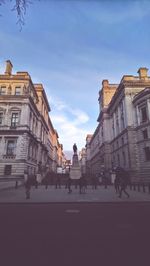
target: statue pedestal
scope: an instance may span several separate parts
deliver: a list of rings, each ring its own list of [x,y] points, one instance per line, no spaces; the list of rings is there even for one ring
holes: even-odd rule
[[[75,153],[73,156],[72,161],[72,166],[70,168],[70,178],[73,179],[80,179],[81,175],[81,168],[79,164],[78,157],[79,156]]]

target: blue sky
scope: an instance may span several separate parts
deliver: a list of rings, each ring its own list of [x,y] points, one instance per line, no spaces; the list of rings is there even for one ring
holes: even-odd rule
[[[85,146],[86,133],[93,133],[97,125],[97,119],[99,110],[98,103],[98,94],[103,79],[108,79],[112,83],[118,83],[124,74],[129,74],[136,75],[138,68],[142,66],[150,68],[150,1],[126,1],[117,0],[111,1],[88,1],[84,0],[50,1],[47,0],[35,1],[28,7],[25,19],[25,25],[21,32],[16,24],[16,13],[11,11],[12,3],[6,4],[0,7],[0,50],[0,73],[4,68],[4,64],[5,60],[10,59],[14,66],[14,72],[24,70],[29,72],[34,82],[38,82],[43,83],[50,102],[51,110],[50,115],[53,123],[59,134],[59,140],[64,146],[64,150],[72,150],[73,143],[76,142],[79,149]]]

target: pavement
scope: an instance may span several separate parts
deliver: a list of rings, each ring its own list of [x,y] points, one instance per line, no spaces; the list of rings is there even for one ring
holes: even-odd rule
[[[127,191],[131,197],[127,198],[127,196],[123,194],[121,198],[118,197],[118,194],[116,194],[113,186],[108,186],[106,190],[103,186],[98,186],[97,190],[91,188],[93,187],[89,186],[88,187],[85,194],[81,194],[79,193],[79,189],[74,189],[76,188],[72,187],[72,193],[69,194],[67,188],[66,190],[64,186],[63,185],[61,189],[56,189],[55,186],[49,186],[48,189],[45,189],[45,186],[39,186],[37,189],[34,187],[31,188],[30,199],[27,200],[25,196],[25,189],[24,187],[20,187],[17,189],[12,188],[10,189],[0,191],[0,203],[46,203],[53,202],[51,203],[58,202],[78,202],[76,203],[84,202],[119,202],[117,203],[124,202],[150,202],[150,195],[147,190],[145,193],[131,190],[128,187]]]
[[[150,228],[150,202],[125,202],[122,204],[118,203],[80,202],[55,203],[37,204],[31,202],[30,204],[26,203],[20,204],[16,203],[12,204],[0,203],[0,265],[5,266],[39,266],[117,266],[150,266],[149,260]],[[35,192],[40,194],[40,190],[44,193],[44,187]]]

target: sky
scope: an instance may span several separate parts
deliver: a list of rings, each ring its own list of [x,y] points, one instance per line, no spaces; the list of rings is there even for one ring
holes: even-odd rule
[[[14,0],[10,4],[8,0],[0,9],[0,73],[4,72],[4,64],[7,59],[11,60],[14,66],[13,71],[28,71],[31,76],[34,83],[42,83],[46,91],[49,101],[51,109],[50,115],[53,125],[57,129],[59,136],[59,142],[63,144],[64,151],[71,151],[74,143],[76,143],[79,150],[86,145],[86,134],[93,134],[98,124],[97,119],[99,114],[98,95],[101,85],[103,79],[108,79],[110,83],[119,83],[124,74],[137,75],[138,67],[145,67],[150,68],[150,1],[122,0],[107,0],[103,1],[85,0],[57,0],[53,1],[49,0],[30,0],[33,2],[28,6],[25,17],[25,24],[21,31],[16,23],[17,19],[15,11],[11,11]]]

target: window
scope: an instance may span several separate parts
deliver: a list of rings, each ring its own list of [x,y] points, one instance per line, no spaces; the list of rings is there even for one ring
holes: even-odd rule
[[[8,95],[11,95],[12,91],[11,84],[8,88]]]
[[[0,125],[2,125],[3,119],[3,114],[4,113],[0,112]]]
[[[16,87],[15,90],[15,95],[21,95],[21,87]]]
[[[119,147],[119,143],[117,139],[116,146],[117,150]]]
[[[7,155],[15,155],[16,141],[14,140],[8,140],[7,145],[7,153],[6,151]]]
[[[120,105],[121,119],[121,123],[122,131],[125,127],[125,123],[124,116],[124,110],[123,103],[122,101]]]
[[[112,120],[112,125],[113,137],[115,137],[115,133],[114,122],[114,117]]]
[[[1,87],[0,90],[0,95],[5,95],[6,93],[6,87]]]
[[[146,147],[144,148],[145,152],[145,157],[146,161],[150,161],[150,147]]]
[[[141,108],[141,122],[146,122],[147,120],[147,111],[146,107],[147,106]]]
[[[116,122],[116,133],[119,134],[119,121],[117,117]]]
[[[115,156],[113,156],[113,165],[114,167],[116,163],[115,159]]]
[[[143,138],[146,139],[148,138],[148,133],[146,128],[144,131],[143,129]]]
[[[101,135],[103,138],[103,126],[101,129]]]
[[[29,123],[29,127],[31,130],[32,120],[32,113],[30,111]]]
[[[38,128],[37,119],[36,121],[35,132],[37,132],[37,126]]]
[[[16,127],[18,125],[19,119],[19,114],[17,113],[12,113],[11,124],[12,127]]]
[[[123,137],[121,138],[122,146],[124,145],[124,138]]]
[[[120,158],[119,154],[117,154],[118,166],[120,166]]]
[[[5,165],[4,171],[4,175],[11,175],[12,165]]]
[[[125,127],[124,115],[122,113],[121,115],[121,119],[122,129],[126,128]]]
[[[32,128],[32,132],[35,133],[35,119],[33,118]]]
[[[126,165],[126,156],[124,151],[122,152],[123,160],[124,165]]]

